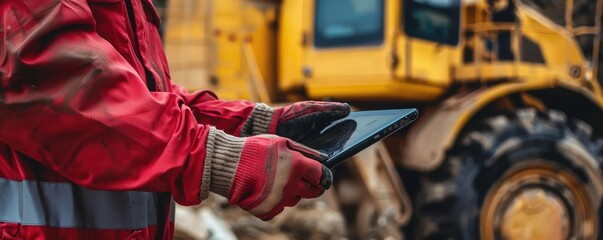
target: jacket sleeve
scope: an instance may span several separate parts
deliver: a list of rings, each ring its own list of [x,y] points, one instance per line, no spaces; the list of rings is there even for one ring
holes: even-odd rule
[[[0,5],[0,129],[0,140],[23,154],[36,160],[58,172],[77,184],[91,189],[120,190],[169,191],[180,204],[189,205],[199,203],[199,191],[206,152],[205,147],[209,126],[197,123],[193,112],[179,94],[148,91],[142,79],[113,47],[96,33],[94,19],[85,0],[1,0]]]
[[[190,107],[199,123],[213,126],[224,131],[229,134],[237,136],[241,136],[241,131],[245,123],[251,116],[255,108],[256,104],[243,100],[233,100],[231,101],[218,99],[216,95],[210,91],[199,91],[192,93],[190,93],[179,85],[172,83],[172,92],[173,92],[181,96],[185,101],[186,105]]]

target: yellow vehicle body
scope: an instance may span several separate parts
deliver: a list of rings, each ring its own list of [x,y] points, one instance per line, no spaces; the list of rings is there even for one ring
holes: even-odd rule
[[[421,28],[448,26],[446,19],[409,9],[430,1],[404,0],[349,0],[349,9],[341,8],[339,14],[348,14],[352,11],[369,11],[377,7],[381,10],[381,30],[378,41],[367,44],[330,45],[328,38],[319,44],[319,16],[329,20],[329,15],[319,13],[318,0],[224,0],[214,1],[172,0],[169,5],[165,41],[174,80],[183,84],[190,90],[211,89],[224,99],[247,99],[272,103],[295,101],[308,99],[346,101],[360,108],[419,107],[422,114],[406,135],[390,138],[386,144],[394,163],[409,169],[428,173],[441,167],[451,149],[458,144],[461,135],[478,115],[493,109],[533,108],[543,112],[553,109],[566,113],[569,118],[578,118],[594,127],[592,131],[599,136],[603,131],[598,125],[603,119],[603,93],[597,77],[597,66],[601,25],[598,20],[596,26],[573,26],[570,20],[564,26],[558,25],[521,1],[493,1],[498,2],[514,3],[514,23],[492,21],[497,5],[488,4],[488,0],[458,0],[457,37],[448,37],[444,42],[432,41],[428,35],[421,36]],[[591,34],[596,39],[592,59],[587,59],[574,36]],[[514,59],[501,59],[494,49],[501,48],[495,40],[508,32],[509,50]],[[348,34],[353,31],[343,26],[334,26],[324,34],[336,36]],[[410,20],[419,22],[427,16],[432,18],[423,25],[404,25]],[[527,239],[553,239],[548,231]],[[566,19],[571,19],[573,1],[568,1]],[[597,1],[597,18],[601,19],[602,1]],[[553,206],[558,203],[540,199],[542,204]],[[490,239],[486,230],[482,230],[482,239]],[[512,217],[502,226],[517,220]],[[438,4],[451,1],[432,1]],[[407,204],[404,199],[397,204]],[[512,229],[504,236],[511,236]],[[376,1],[381,5],[370,5]]]
[[[584,96],[592,105],[603,106],[603,95],[590,67],[573,37],[573,31],[557,25],[534,10],[520,4],[517,9],[520,26],[499,25],[485,20],[488,11],[485,1],[470,1],[461,8],[461,31],[471,30],[485,35],[498,30],[513,31],[513,50],[521,56],[519,38],[526,37],[540,46],[545,63],[514,61],[478,60],[471,62],[462,62],[463,49],[469,47],[479,49],[477,38],[460,38],[458,45],[450,46],[405,36],[400,26],[401,0],[385,0],[384,41],[376,46],[360,46],[323,49],[314,47],[311,41],[315,1],[248,1],[238,0],[204,1],[185,6],[188,0],[171,1],[171,11],[166,39],[166,47],[170,60],[173,78],[186,86],[189,90],[212,89],[222,98],[279,101],[307,99],[328,99],[352,102],[375,102],[371,107],[377,107],[384,101],[407,104],[422,103],[440,104],[452,87],[476,83],[485,84],[503,79],[512,80],[513,86],[481,90],[471,98],[475,109],[467,108],[447,126],[439,122],[425,127],[443,134],[426,134],[435,149],[427,152],[444,152],[474,113],[494,100],[509,94],[535,89],[562,87]],[[420,164],[409,163],[413,168],[432,169],[441,157],[431,158],[423,157],[419,159],[398,159],[398,161],[422,162]],[[259,98],[263,90],[269,95]],[[485,54],[475,50],[475,56]],[[426,163],[428,167],[418,166]]]

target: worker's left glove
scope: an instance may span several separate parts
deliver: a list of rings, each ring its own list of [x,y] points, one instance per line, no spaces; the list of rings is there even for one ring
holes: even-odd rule
[[[241,131],[241,136],[249,136],[266,133],[279,135],[297,141],[303,140],[307,135],[325,127],[335,120],[346,117],[350,112],[350,108],[348,104],[337,102],[311,101],[303,101],[280,107],[273,108],[261,103],[256,104],[255,109],[245,123]]]
[[[206,199],[209,190],[227,198],[231,204],[237,205],[259,218],[265,220],[271,219],[282,211],[286,207],[295,205],[303,198],[314,198],[319,196],[331,186],[333,179],[330,170],[320,163],[326,159],[326,155],[295,142],[289,139],[273,135],[261,135],[244,138],[234,137],[212,127],[208,135],[206,148],[207,154],[205,158],[200,196],[201,200]]]

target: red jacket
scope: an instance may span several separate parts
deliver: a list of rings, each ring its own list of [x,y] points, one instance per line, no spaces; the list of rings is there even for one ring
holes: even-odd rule
[[[238,136],[243,123],[252,112],[254,104],[241,101],[223,102],[210,92],[188,93],[170,82],[169,72],[157,29],[159,20],[149,0],[0,0],[0,140],[0,239],[173,239],[173,200],[184,205],[198,205],[208,124]]]

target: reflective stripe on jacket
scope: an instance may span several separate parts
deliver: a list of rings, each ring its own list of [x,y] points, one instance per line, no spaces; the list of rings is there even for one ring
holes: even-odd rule
[[[243,124],[255,107],[247,101],[219,101],[213,93],[205,91],[190,94],[180,87],[172,84],[157,28],[159,20],[149,0],[0,0],[0,239],[173,239],[173,224],[169,219],[172,198],[182,205],[198,204],[208,125],[212,125],[234,135],[238,135]]]

